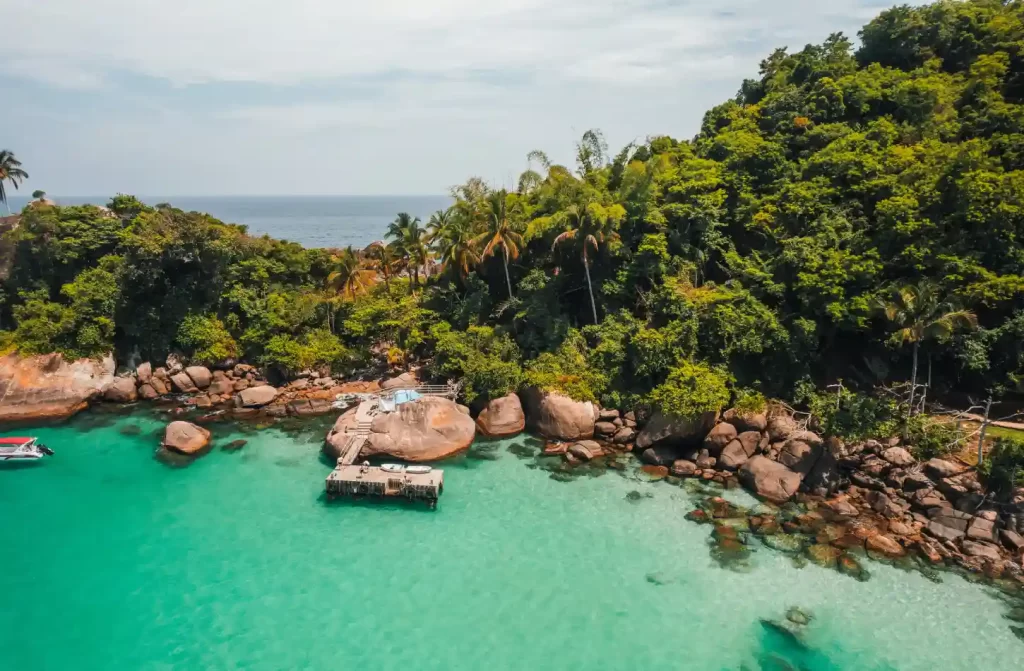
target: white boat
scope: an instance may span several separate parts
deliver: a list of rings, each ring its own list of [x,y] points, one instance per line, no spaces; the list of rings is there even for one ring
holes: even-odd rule
[[[380,468],[384,471],[390,473],[402,473],[405,471],[405,467],[401,465],[397,464],[383,464]]]
[[[406,467],[406,472],[410,474],[425,474],[431,472],[432,468],[430,466],[420,465],[415,465]]]
[[[53,455],[53,451],[40,443],[33,437],[9,437],[0,439],[0,462],[17,461],[28,461],[40,459],[44,456]]]

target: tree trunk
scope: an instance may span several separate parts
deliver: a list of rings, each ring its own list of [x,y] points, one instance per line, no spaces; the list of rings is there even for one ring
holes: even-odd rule
[[[992,401],[992,397],[990,393],[986,403],[985,412],[979,435],[977,453],[977,464],[980,466],[983,462],[984,454],[983,449],[986,431],[989,423],[989,418]]]
[[[504,268],[508,291],[510,301],[513,297],[513,295],[508,268],[508,255],[507,248],[502,244],[503,250],[503,254]]]
[[[589,270],[589,261],[585,250],[583,258],[585,267],[585,271],[588,289],[592,310],[593,317],[595,325],[598,323],[598,318],[596,310],[596,305],[593,293],[590,273]]]
[[[914,405],[914,401],[916,393],[916,383],[918,367],[919,342],[915,342],[913,346],[912,366],[911,387],[908,414],[908,419],[913,413]]]

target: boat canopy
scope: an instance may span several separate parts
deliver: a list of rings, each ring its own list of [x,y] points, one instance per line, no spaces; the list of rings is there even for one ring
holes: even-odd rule
[[[18,446],[30,444],[37,439],[33,437],[0,437],[0,446]]]

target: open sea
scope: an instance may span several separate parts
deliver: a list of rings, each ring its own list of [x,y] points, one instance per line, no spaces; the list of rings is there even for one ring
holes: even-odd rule
[[[351,245],[359,250],[382,238],[388,225],[401,212],[407,212],[422,219],[425,224],[431,214],[452,204],[452,199],[446,195],[419,196],[138,196],[149,205],[167,202],[183,210],[204,212],[226,222],[246,225],[251,233],[297,242],[309,247],[343,247]],[[110,201],[110,196],[78,197],[49,196],[60,205],[105,204]],[[12,195],[9,200],[12,211],[20,211],[30,199],[22,195]]]
[[[478,441],[468,455],[444,463],[446,488],[436,511],[393,504],[327,503],[322,484],[331,467],[319,454],[328,420],[299,423],[290,430],[215,423],[213,449],[185,468],[172,468],[153,457],[166,419],[142,408],[129,415],[92,411],[59,426],[22,428],[18,432],[38,435],[57,452],[41,464],[0,470],[0,669],[7,671],[66,671],[358,669],[389,670],[687,669],[700,671],[1019,670],[1024,644],[1009,631],[1008,607],[993,590],[945,573],[939,585],[915,573],[868,561],[871,578],[865,583],[810,564],[798,569],[790,557],[758,544],[743,570],[722,569],[709,555],[710,528],[683,519],[697,497],[685,487],[643,481],[633,469],[559,482],[543,469],[537,441],[525,436],[503,441]],[[761,618],[778,619],[793,605],[812,614],[802,644],[761,626]],[[249,443],[237,452],[222,451],[221,446],[240,437]],[[742,492],[728,492],[738,503],[752,503]]]

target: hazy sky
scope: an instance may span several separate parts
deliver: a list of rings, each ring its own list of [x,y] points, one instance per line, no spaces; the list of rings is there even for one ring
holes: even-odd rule
[[[890,2],[867,0],[364,0],[0,0],[0,147],[14,150],[33,178],[20,191],[42,188],[55,195],[158,194],[436,194],[472,175],[511,186],[530,149],[544,149],[556,161],[570,163],[575,140],[588,128],[602,128],[613,151],[630,141],[658,134],[692,137],[706,109],[734,95],[744,77],[756,76],[759,61],[778,45],[798,49],[839,29],[854,39],[860,26]]]

